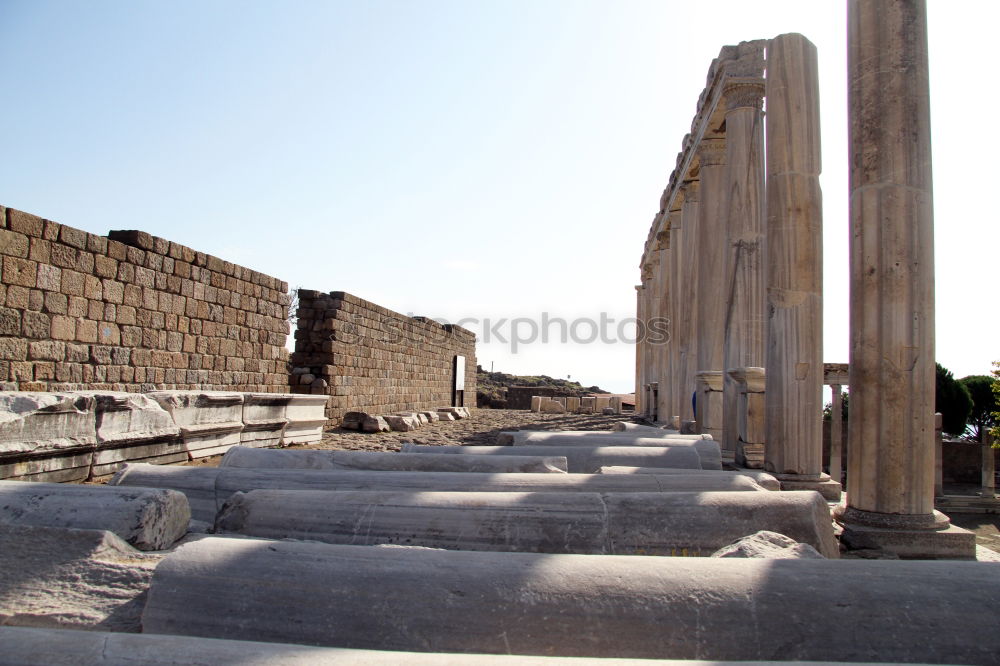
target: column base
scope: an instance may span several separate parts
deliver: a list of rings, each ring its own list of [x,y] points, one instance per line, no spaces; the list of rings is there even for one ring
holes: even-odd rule
[[[827,474],[811,475],[777,474],[772,473],[779,480],[782,490],[788,491],[793,490],[813,490],[819,492],[825,500],[832,502],[841,501],[842,487],[840,483],[833,480]]]
[[[737,443],[736,462],[741,466],[750,469],[763,469],[764,465],[765,449],[765,444],[755,444],[749,443],[739,440]]]
[[[893,554],[902,559],[976,559],[975,533],[952,525],[946,515],[938,511],[925,515],[885,514],[860,510],[840,504],[834,511],[834,518],[843,528],[841,543],[849,550],[874,549]]]

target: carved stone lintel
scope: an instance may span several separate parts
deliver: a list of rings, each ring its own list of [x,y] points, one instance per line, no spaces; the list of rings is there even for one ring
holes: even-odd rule
[[[761,111],[762,105],[765,90],[765,85],[763,79],[753,78],[734,78],[727,78],[723,91],[727,113],[742,108],[746,108]]]
[[[711,139],[709,140],[703,140],[698,147],[698,154],[700,162],[702,168],[712,166],[723,166],[726,162],[726,142],[722,139]]]

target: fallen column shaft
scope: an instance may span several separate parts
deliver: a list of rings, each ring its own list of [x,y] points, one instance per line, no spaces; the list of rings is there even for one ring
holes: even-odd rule
[[[233,495],[218,514],[216,532],[279,539],[293,538],[351,545],[391,544],[460,550],[555,553],[707,556],[744,536],[763,530],[778,532],[800,542],[809,544],[828,557],[839,556],[828,506],[819,495],[808,491],[777,493],[714,492],[638,493],[339,492],[284,490],[257,490]]]
[[[1000,632],[995,632],[995,600],[1000,597],[1000,564],[967,562],[716,559],[474,552],[330,545],[317,543],[209,537],[180,547],[157,567],[143,617],[144,632],[370,649],[675,659],[849,661],[876,654],[881,661],[996,664],[1000,659]],[[815,640],[817,628],[822,628],[824,640]],[[892,607],[896,613],[872,612]]]
[[[621,438],[630,439],[638,437],[652,437],[661,438],[670,443],[678,442],[682,443],[705,439],[712,440],[712,435],[680,435],[675,432],[652,427],[640,427],[640,429],[605,431],[503,431],[497,435],[497,445],[512,445],[532,443],[555,439],[560,440],[579,439],[583,440],[592,439],[603,441],[609,438]]]
[[[431,453],[470,455],[556,455],[566,457],[570,473],[593,474],[605,465],[629,465],[653,467],[659,466],[702,470],[704,462],[694,446],[659,447],[593,446],[559,446],[539,445],[511,447],[507,446],[438,446],[403,443],[402,451],[422,454]]]
[[[229,467],[281,469],[357,470],[503,473],[567,473],[567,462],[563,456],[472,456],[457,458],[453,456],[386,452],[315,450],[280,450],[233,447],[223,457],[219,467]]]
[[[169,547],[186,533],[191,516],[188,501],[183,494],[171,490],[142,488],[125,488],[11,481],[0,481],[0,523],[5,525],[103,530],[113,533],[134,547],[144,550],[159,550]]]
[[[537,440],[530,440],[523,443],[515,442],[512,448],[522,450],[527,446],[539,448],[556,446],[564,448],[579,447],[657,447],[680,448],[684,447],[693,448],[697,453],[701,461],[701,468],[711,470],[721,470],[721,452],[718,442],[710,439],[676,440],[667,440],[663,438],[651,437],[635,437],[630,435],[626,437],[569,437],[565,438],[555,437]]]
[[[443,472],[328,471],[322,470],[267,470],[236,468],[205,468],[175,467],[139,464],[126,466],[111,482],[124,486],[137,486],[174,489],[184,493],[192,492],[200,501],[192,504],[192,517],[212,524],[221,505],[234,493],[262,489],[313,490],[356,490],[470,492],[656,492],[722,490],[759,491],[760,487],[748,479],[713,481],[670,476],[644,475],[540,474],[498,474]],[[207,492],[211,492],[212,500],[208,501]],[[209,482],[213,490],[205,491]]]
[[[122,666],[139,663],[148,666],[203,666],[207,664],[267,664],[271,666],[700,666],[696,663],[670,660],[599,659],[546,657],[542,656],[427,653],[329,648],[283,643],[270,643],[150,634],[135,634],[12,627],[0,627],[0,641],[5,647],[0,653],[0,666],[76,666],[80,664],[95,666]],[[715,662],[712,666],[748,666],[747,662]],[[780,666],[781,662],[754,662],[763,666]]]
[[[776,491],[780,489],[780,483],[775,477],[768,473],[748,470],[734,471],[702,470],[688,470],[645,467],[607,466],[599,470],[599,474],[646,474],[690,476],[694,478],[707,478],[724,479],[738,476],[749,478],[766,490]]]

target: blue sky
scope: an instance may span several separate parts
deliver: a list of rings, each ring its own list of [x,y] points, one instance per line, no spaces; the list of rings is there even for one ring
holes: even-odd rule
[[[67,2],[0,0],[0,122],[6,138],[0,152],[0,202],[92,232],[137,228],[251,267],[305,288],[348,291],[399,311],[448,319],[540,319],[544,313],[570,321],[633,316],[640,252],[712,60],[723,44],[801,31],[819,47],[824,135],[825,358],[847,361],[847,190],[845,9],[841,2],[601,2],[581,0],[302,2]],[[958,375],[987,372],[1000,353],[994,332],[999,318],[992,304],[992,256],[1000,238],[991,194],[998,142],[985,112],[998,95],[983,75],[989,70],[1000,3],[930,1],[930,37],[936,209],[938,359]],[[626,343],[557,344],[557,337],[512,349],[492,336],[479,344],[479,362],[509,372],[566,376],[617,391],[631,390],[635,349]]]

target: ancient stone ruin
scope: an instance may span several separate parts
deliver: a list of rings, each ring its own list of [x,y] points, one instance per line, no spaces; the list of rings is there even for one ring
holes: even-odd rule
[[[302,292],[295,353],[285,366],[285,284],[133,231],[102,240],[11,210],[3,210],[4,354],[11,389],[0,396],[0,471],[0,510],[0,664],[594,664],[776,662],[1000,664],[1000,565],[933,509],[933,421],[923,376],[933,353],[927,256],[930,221],[926,121],[926,24],[922,2],[850,0],[852,107],[857,165],[852,221],[858,258],[852,294],[854,351],[849,368],[823,364],[819,345],[818,158],[815,51],[801,34],[725,47],[716,61],[644,252],[639,315],[676,321],[670,345],[647,338],[637,349],[640,423],[597,414],[611,430],[496,431],[493,445],[433,446],[405,443],[401,452],[281,449],[282,445],[314,441],[328,422],[362,430],[453,427],[453,419],[475,418],[475,339],[466,332],[389,311],[342,292]],[[841,484],[822,471],[818,396],[824,382],[838,388],[869,383],[865,406],[849,418],[846,502],[837,505]],[[885,257],[898,257],[903,290],[884,275]],[[173,464],[223,452],[219,466]],[[585,405],[545,398],[565,412]],[[888,247],[911,232],[924,241]],[[108,483],[47,483],[98,479],[114,471]]]

